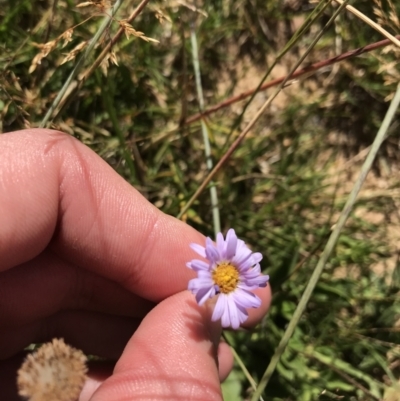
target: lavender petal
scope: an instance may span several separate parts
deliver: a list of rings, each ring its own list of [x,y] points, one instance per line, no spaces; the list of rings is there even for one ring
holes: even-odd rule
[[[195,271],[207,270],[208,271],[210,270],[210,266],[206,262],[199,260],[195,259],[185,265]]]
[[[226,257],[229,261],[230,260],[235,256],[237,247],[237,241],[238,239],[233,229],[229,229],[227,234],[226,237]]]
[[[203,288],[210,288],[214,285],[212,279],[202,278],[194,278],[189,281],[188,286],[188,290],[195,294]]]
[[[226,295],[222,294],[221,293],[218,297],[212,316],[211,320],[214,321],[220,320],[226,308]]]
[[[236,304],[241,306],[244,308],[258,308],[261,304],[261,299],[251,292],[248,291],[243,289],[238,289],[234,294],[234,299]]]
[[[205,258],[206,258],[205,248],[204,247],[200,245],[195,243],[191,243],[190,246],[193,250],[201,256]]]
[[[208,236],[206,239],[206,246],[205,251],[207,259],[213,264],[220,260],[220,256],[212,241]]]
[[[203,288],[197,292],[196,296],[196,300],[199,305],[200,305],[204,304],[207,300],[215,295],[215,291],[213,287],[209,288]]]
[[[224,238],[222,234],[223,233],[218,233],[216,239],[217,249],[219,253],[222,258],[226,258],[225,251],[226,246]]]

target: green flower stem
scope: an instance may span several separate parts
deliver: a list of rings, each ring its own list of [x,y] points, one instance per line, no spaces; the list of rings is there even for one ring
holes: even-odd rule
[[[323,270],[327,261],[335,247],[340,234],[351,211],[356,201],[357,196],[363,184],[381,145],[386,138],[387,132],[397,110],[400,102],[400,83],[393,99],[372,145],[368,155],[362,167],[358,178],[340,215],[338,222],[333,230],[321,256],[297,307],[289,324],[257,388],[250,401],[256,401],[262,393],[267,385],[278,363],[280,358],[286,347],[304,311]]]
[[[198,47],[196,33],[193,23],[190,30],[192,53],[192,58],[194,69],[197,93],[200,111],[204,111],[204,98],[202,89],[198,51]],[[212,212],[214,233],[216,238],[217,233],[221,232],[220,215],[219,211],[217,190],[214,182],[210,182],[210,193]],[[207,168],[210,172],[213,168],[213,164],[211,154],[211,149],[207,127],[203,119],[201,119],[201,126],[204,145]]]
[[[226,330],[224,331],[223,331],[222,335],[227,344],[229,345],[232,352],[235,360],[236,362],[242,370],[245,376],[249,382],[254,391],[255,389],[256,391],[257,385],[244,363],[238,354],[235,349],[231,344],[232,343],[231,338],[231,333],[230,333]],[[261,395],[259,399],[259,400],[264,401],[263,397]]]

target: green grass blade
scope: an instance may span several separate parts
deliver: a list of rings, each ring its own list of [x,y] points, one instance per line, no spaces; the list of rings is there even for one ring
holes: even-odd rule
[[[398,108],[400,101],[400,85],[399,83],[394,97],[371,147],[370,151],[361,169],[360,174],[341,213],[338,221],[329,239],[297,307],[289,324],[263,376],[256,391],[254,393],[251,400],[256,401],[262,393],[267,385],[277,365],[279,360],[287,345],[304,311],[323,270],[327,261],[331,254],[335,246],[347,219],[356,201],[357,196],[370,170],[379,149],[386,137],[387,132]]]
[[[192,50],[192,59],[194,67],[196,87],[200,111],[204,111],[204,99],[201,80],[197,38],[194,26],[192,24],[190,31]],[[215,237],[221,230],[220,216],[218,202],[218,196],[216,187],[213,182],[211,182],[210,191],[211,204],[213,220],[213,225]],[[205,151],[206,164],[209,171],[213,170],[213,165],[208,130],[203,118],[201,121],[201,127]]]

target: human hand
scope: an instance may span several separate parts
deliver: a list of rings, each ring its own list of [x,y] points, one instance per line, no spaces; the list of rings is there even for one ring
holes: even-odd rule
[[[19,400],[15,384],[17,370],[21,362],[21,351],[31,343],[46,342],[57,336],[88,354],[98,355],[117,361],[114,370],[93,368],[79,401],[162,400],[221,400],[219,381],[228,375],[232,365],[232,357],[227,346],[219,343],[220,327],[210,320],[210,311],[205,307],[199,307],[187,289],[188,282],[195,274],[184,265],[196,255],[189,247],[190,242],[204,243],[204,237],[189,226],[159,211],[118,175],[98,156],[74,138],[54,131],[37,129],[0,135],[0,387],[5,401]],[[262,308],[250,310],[247,325],[254,325],[266,313],[270,300],[270,286],[255,291],[262,300]]]

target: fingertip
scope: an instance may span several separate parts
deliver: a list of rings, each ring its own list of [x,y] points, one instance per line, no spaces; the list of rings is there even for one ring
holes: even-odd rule
[[[271,288],[270,283],[264,288],[259,288],[254,290],[254,294],[258,296],[261,300],[261,307],[254,309],[248,309],[249,316],[247,321],[242,326],[248,328],[254,326],[260,322],[267,313],[269,309],[271,302],[272,295]]]
[[[217,349],[215,345],[215,339],[220,337],[220,324],[211,323],[210,314],[208,308],[198,306],[190,293],[186,291],[170,297],[158,304],[144,319],[142,323],[129,342],[115,368],[113,376],[106,380],[90,401],[115,401],[131,397],[137,400],[160,399],[187,400],[196,399],[200,400],[221,401],[220,377],[217,365]],[[229,369],[229,362],[225,363],[225,355],[223,359],[223,377]],[[221,351],[226,355],[226,350]]]

